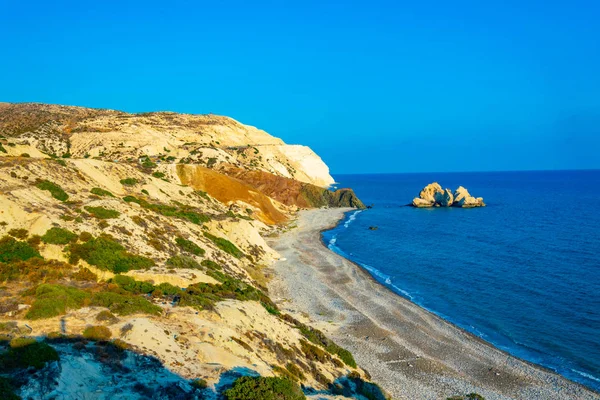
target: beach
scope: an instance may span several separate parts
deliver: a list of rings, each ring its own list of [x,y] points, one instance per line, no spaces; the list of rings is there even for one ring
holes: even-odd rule
[[[475,392],[488,399],[599,399],[600,395],[555,373],[509,355],[475,336],[449,323],[430,312],[388,290],[377,282],[362,268],[328,249],[321,241],[321,231],[335,226],[349,209],[319,209],[299,212],[297,221],[285,232],[268,242],[281,256],[281,260],[274,264],[274,277],[269,286],[270,295],[284,311],[300,318],[307,318],[339,344],[352,352],[358,364],[369,372],[374,380],[396,399],[438,399]]]

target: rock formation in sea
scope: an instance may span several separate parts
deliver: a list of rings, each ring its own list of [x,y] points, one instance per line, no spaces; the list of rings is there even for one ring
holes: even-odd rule
[[[449,188],[443,189],[439,183],[433,182],[423,188],[419,194],[419,197],[414,198],[411,205],[418,208],[446,207],[472,208],[485,206],[485,204],[482,197],[475,197],[471,196],[467,189],[460,185],[453,194]]]

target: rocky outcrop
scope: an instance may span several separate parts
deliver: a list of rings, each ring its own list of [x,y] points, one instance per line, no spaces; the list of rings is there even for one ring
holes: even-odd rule
[[[469,208],[486,206],[481,197],[476,198],[470,195],[467,189],[461,186],[458,187],[454,193],[449,189],[443,189],[439,183],[434,182],[422,189],[418,197],[413,199],[411,205],[418,208],[443,207],[450,207]]]
[[[365,206],[351,189],[339,189],[334,192],[319,186],[283,177],[263,171],[253,170],[248,170],[232,167],[226,167],[221,170],[226,174],[242,181],[270,197],[283,204],[289,206],[296,206],[302,208],[333,207],[352,207],[362,209],[366,208]]]
[[[452,205],[456,207],[469,208],[485,206],[484,202],[482,197],[476,198],[470,195],[467,189],[461,186],[454,192],[454,202]]]

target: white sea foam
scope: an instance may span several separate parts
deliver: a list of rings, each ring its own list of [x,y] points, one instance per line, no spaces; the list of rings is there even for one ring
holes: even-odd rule
[[[355,220],[357,215],[364,210],[358,210],[353,213],[344,224],[345,229],[346,228]]]
[[[600,378],[596,377],[592,375],[578,370],[572,369],[572,371],[582,376],[595,381],[600,382]]]

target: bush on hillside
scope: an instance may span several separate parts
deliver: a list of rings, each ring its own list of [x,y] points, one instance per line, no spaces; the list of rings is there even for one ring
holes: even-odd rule
[[[200,247],[195,243],[182,237],[177,237],[175,240],[178,247],[184,251],[188,252],[195,255],[201,256],[205,254],[205,250]]]
[[[153,284],[146,282],[137,281],[133,278],[128,276],[122,275],[115,275],[109,282],[117,284],[120,288],[128,292],[135,294],[147,294],[153,292],[155,288]]]
[[[67,193],[59,186],[54,183],[47,180],[42,180],[36,184],[36,187],[41,190],[45,190],[49,191],[52,196],[56,199],[62,201],[66,201],[69,197]]]
[[[71,244],[68,249],[70,256],[69,260],[71,264],[76,264],[81,258],[90,264],[115,273],[121,273],[136,269],[147,269],[155,264],[151,259],[145,257],[132,254],[126,251],[122,245],[111,238],[107,236],[101,236],[97,238],[93,238],[82,244]]]
[[[120,180],[120,182],[123,185],[128,186],[132,186],[138,184],[138,180],[134,178],[127,178]]]
[[[137,198],[133,196],[126,196],[122,199],[127,202],[131,202],[139,204],[143,208],[153,211],[165,216],[185,219],[195,224],[201,224],[210,221],[210,219],[207,215],[194,211],[188,206],[183,205],[173,206],[151,203],[145,200]]]
[[[168,259],[166,262],[167,265],[174,268],[200,269],[201,267],[199,263],[196,260],[189,256],[181,255],[177,255]]]
[[[91,305],[108,308],[113,313],[119,315],[143,314],[160,315],[162,309],[142,297],[131,295],[127,295],[111,292],[99,292],[94,294],[91,301]]]
[[[77,240],[78,235],[66,229],[61,228],[57,227],[53,227],[48,230],[41,238],[42,242],[49,244],[64,245]]]
[[[90,192],[95,195],[105,197],[103,196],[111,197],[115,197],[111,192],[100,188],[94,187],[96,188],[92,188]]]
[[[31,319],[39,319],[52,317],[65,314],[68,309],[77,309],[82,307],[90,296],[87,292],[71,287],[55,284],[41,284],[35,291],[35,300],[32,306],[26,314],[26,318]]]
[[[28,237],[29,233],[27,229],[21,229],[23,228],[19,229],[12,229],[8,231],[8,235],[13,237],[17,239],[24,240]]]
[[[226,239],[219,237],[213,235],[207,232],[204,232],[203,235],[214,243],[218,248],[227,253],[237,258],[240,258],[244,256],[244,253],[236,247],[233,243]]]
[[[16,369],[34,368],[39,369],[43,368],[48,362],[59,361],[59,356],[57,352],[54,348],[43,342],[39,342],[32,340],[14,347],[10,346],[8,350],[0,355],[0,372],[7,372]]]
[[[108,219],[117,218],[120,216],[120,212],[106,208],[101,206],[95,207],[89,206],[85,206],[84,209],[90,213],[93,217],[100,219]]]
[[[109,340],[112,335],[110,329],[104,326],[88,326],[83,332],[82,336],[86,339],[96,341],[105,341]]]
[[[0,241],[0,263],[5,263],[17,261],[25,261],[31,258],[42,258],[39,252],[32,246],[29,243],[16,240],[9,236],[4,236]]]
[[[232,388],[225,391],[224,395],[227,400],[304,400],[306,398],[299,385],[286,378],[272,377],[250,377],[246,376],[237,379],[233,384]]]

